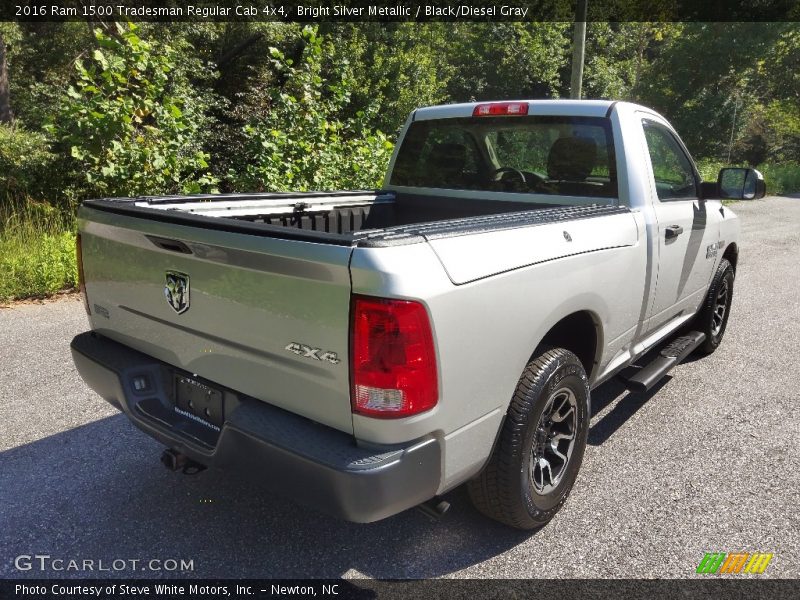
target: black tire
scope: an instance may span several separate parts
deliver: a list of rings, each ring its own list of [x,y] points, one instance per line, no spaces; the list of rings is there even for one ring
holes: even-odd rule
[[[564,503],[571,490],[581,464],[586,445],[589,419],[589,393],[588,380],[582,364],[573,353],[561,348],[539,350],[522,374],[511,402],[493,453],[487,465],[479,475],[468,483],[469,494],[474,505],[484,515],[518,529],[534,529],[542,526],[552,519]],[[574,423],[568,411],[562,410],[557,416],[562,417],[561,421],[556,420],[553,405],[561,402],[566,392],[566,402],[571,403],[570,394],[574,400]],[[553,455],[551,436],[562,436],[555,442],[556,448],[567,460],[560,465],[560,477],[554,478],[554,470],[562,460]],[[573,442],[567,452],[565,432],[571,423],[573,427]],[[548,471],[542,467],[541,457],[550,466],[550,486],[545,485]],[[545,425],[548,413],[552,418],[549,427]],[[549,446],[552,457],[546,454]],[[534,462],[535,452],[540,458]]]
[[[711,284],[702,308],[695,321],[693,328],[704,333],[706,337],[705,341],[697,348],[696,352],[701,355],[707,355],[712,353],[719,347],[725,332],[729,316],[733,294],[735,274],[732,266],[727,259],[722,258]]]

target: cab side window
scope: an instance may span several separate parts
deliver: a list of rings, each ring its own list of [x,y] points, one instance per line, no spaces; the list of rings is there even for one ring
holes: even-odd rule
[[[642,123],[653,170],[658,198],[662,201],[666,201],[697,198],[698,194],[696,178],[689,159],[671,132],[660,124],[643,119]]]

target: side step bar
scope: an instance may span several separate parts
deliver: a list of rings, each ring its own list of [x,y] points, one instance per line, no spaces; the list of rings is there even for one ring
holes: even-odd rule
[[[622,376],[624,382],[630,391],[639,392],[646,392],[662,379],[668,372],[683,360],[705,341],[706,337],[704,333],[697,331],[693,331],[673,340],[661,350],[659,354],[649,363],[628,377]]]

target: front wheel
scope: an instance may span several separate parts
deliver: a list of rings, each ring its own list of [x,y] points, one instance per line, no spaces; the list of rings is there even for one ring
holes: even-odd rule
[[[488,464],[477,478],[469,482],[468,487],[472,502],[479,511],[493,519],[519,529],[532,529],[543,526],[557,513],[568,497],[581,464],[587,440],[589,415],[589,390],[587,377],[581,362],[573,353],[560,347],[541,351],[527,366],[520,379],[503,424],[497,444]]]
[[[705,355],[713,353],[721,343],[727,326],[733,296],[734,278],[734,271],[728,259],[722,259],[716,271],[702,308],[696,319],[694,326],[697,330],[702,331],[706,336],[704,343],[698,347],[697,353]]]

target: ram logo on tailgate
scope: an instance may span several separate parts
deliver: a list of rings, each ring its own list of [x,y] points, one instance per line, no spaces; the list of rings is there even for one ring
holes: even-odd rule
[[[189,275],[174,271],[166,271],[166,282],[164,292],[165,297],[169,305],[179,314],[188,311],[190,304],[190,288]]]

